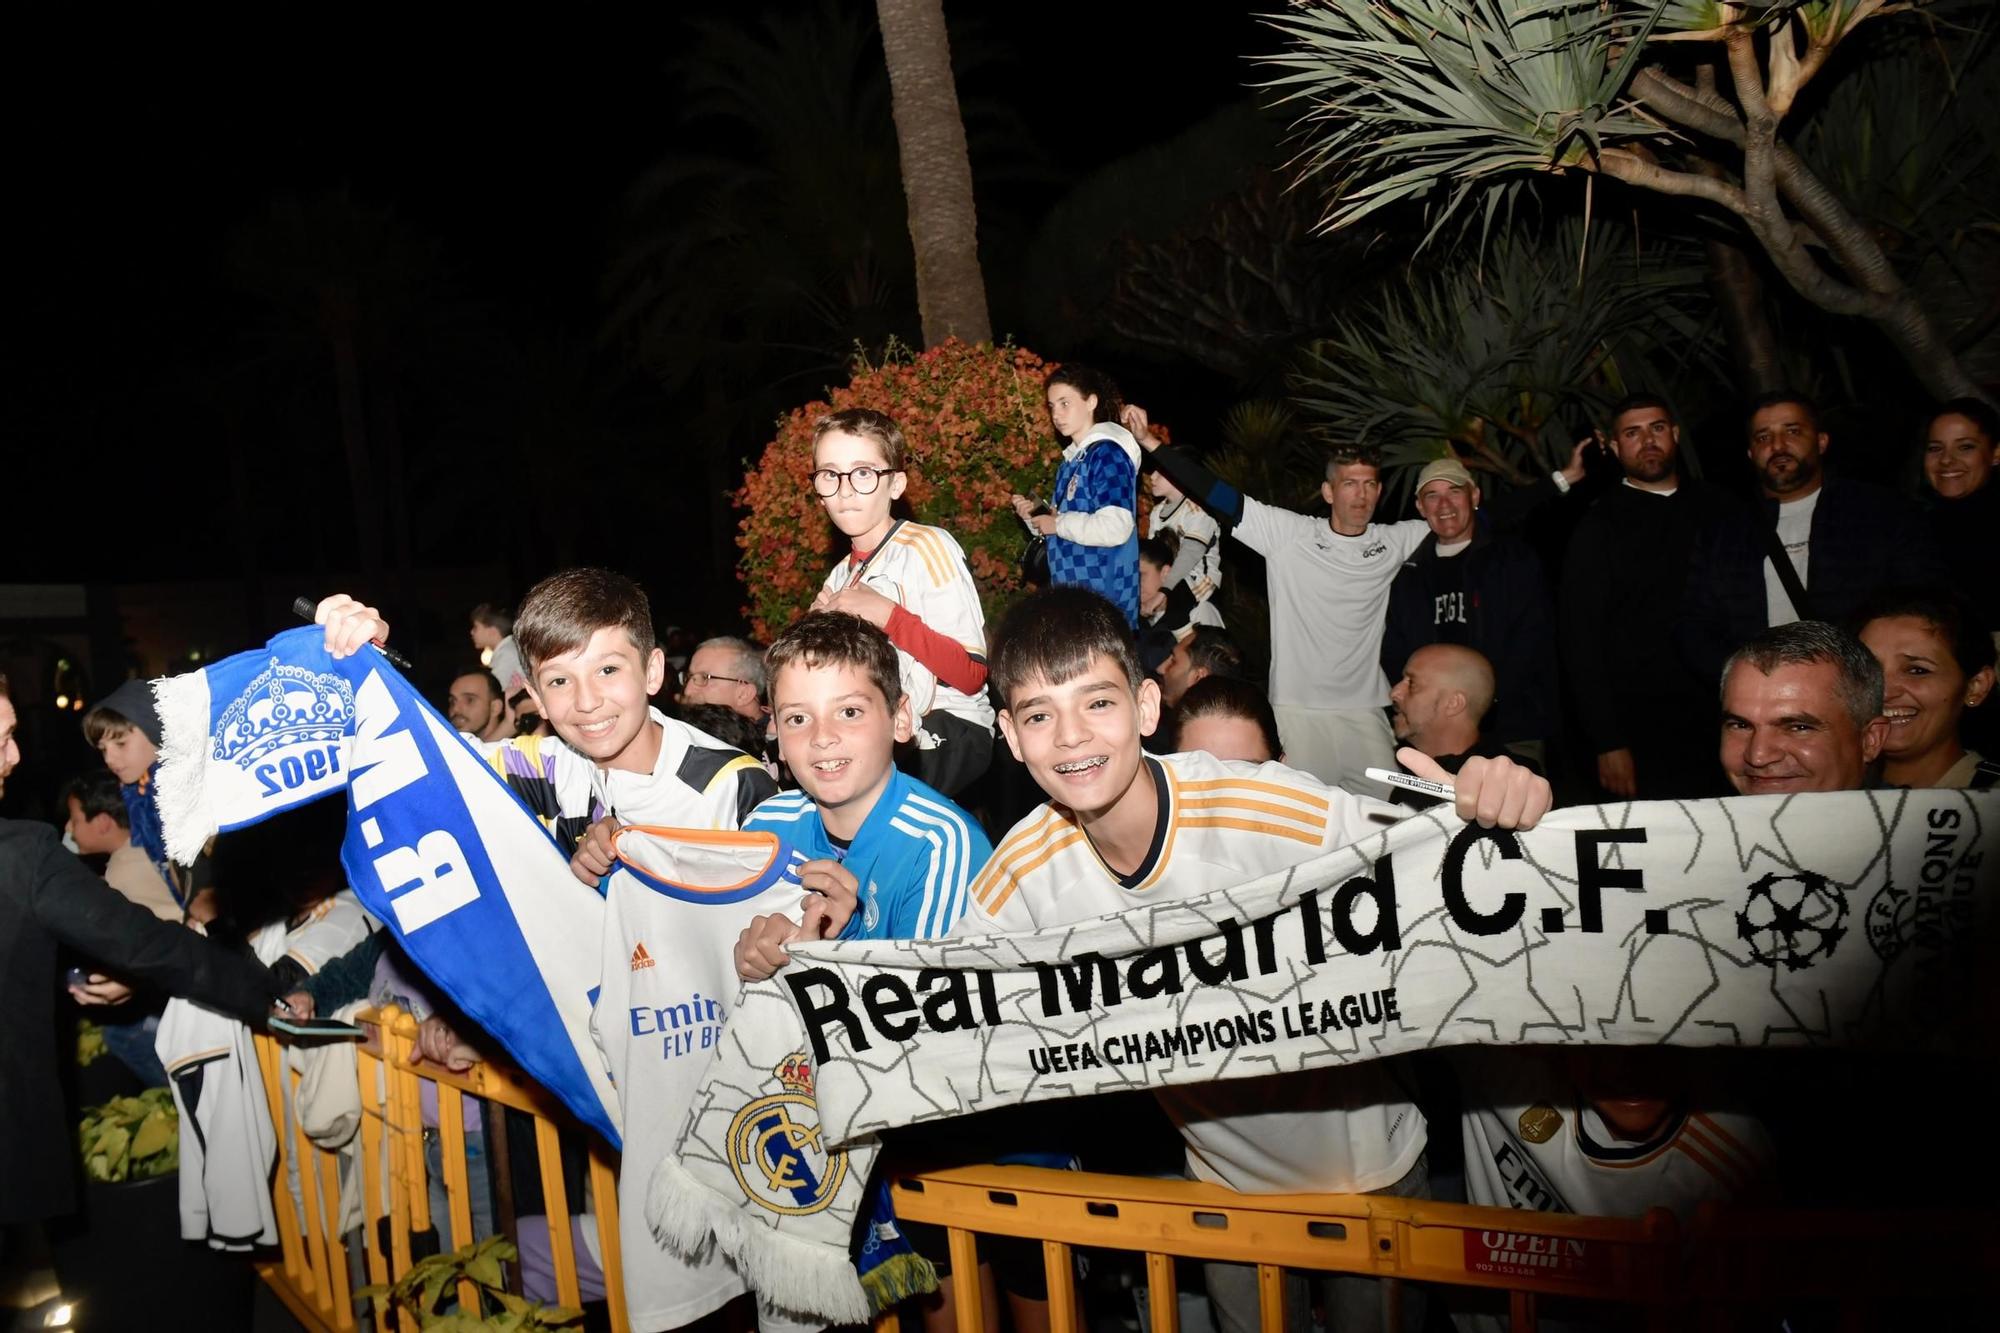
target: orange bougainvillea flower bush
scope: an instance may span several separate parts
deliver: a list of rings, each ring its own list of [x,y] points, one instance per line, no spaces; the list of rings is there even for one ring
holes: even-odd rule
[[[1019,347],[968,344],[953,339],[919,354],[893,344],[877,366],[857,357],[852,381],[825,401],[809,402],[787,415],[734,499],[747,512],[739,525],[740,573],[750,600],[744,611],[756,637],[766,643],[807,609],[829,570],[847,551],[846,539],[834,529],[810,487],[813,426],[827,412],[865,406],[895,418],[909,444],[907,486],[896,513],[948,530],[964,549],[991,625],[1021,587],[1017,566],[1027,533],[1010,506],[1011,493],[1044,494],[1051,485],[1061,450],[1046,415],[1043,381],[1052,364]]]

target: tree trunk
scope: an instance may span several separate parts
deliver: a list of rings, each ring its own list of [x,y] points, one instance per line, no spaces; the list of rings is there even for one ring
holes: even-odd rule
[[[1703,69],[1698,88],[1683,84],[1657,66],[1639,70],[1632,89],[1649,109],[1668,121],[1732,145],[1742,153],[1740,186],[1718,173],[1664,169],[1643,149],[1612,147],[1600,154],[1604,172],[1642,188],[1706,201],[1735,213],[1766,253],[1781,277],[1805,300],[1830,313],[1868,319],[1893,343],[1917,379],[1937,398],[1981,395],[1937,326],[1901,280],[1873,236],[1779,135],[1781,118],[1768,99],[1753,29],[1736,25],[1722,38],[1726,64],[1740,111],[1716,95],[1713,75]],[[1809,238],[1825,247],[1832,272],[1808,249]],[[1799,71],[1787,70],[1787,97],[1802,82]],[[1785,212],[1786,202],[1801,215],[1797,223]]]
[[[1762,278],[1747,252],[1728,240],[1713,236],[1706,241],[1709,274],[1735,364],[1741,367],[1741,388],[1752,396],[1784,388],[1785,376],[1778,355],[1776,337],[1765,306]]]
[[[927,348],[954,336],[968,342],[991,342],[992,332],[976,240],[976,213],[968,150],[951,65],[941,0],[876,0],[890,84],[914,255],[923,338]]]

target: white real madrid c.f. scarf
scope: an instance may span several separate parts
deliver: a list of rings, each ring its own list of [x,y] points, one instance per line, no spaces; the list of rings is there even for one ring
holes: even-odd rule
[[[1026,1101],[1314,1070],[1441,1046],[1559,1044],[1779,1047],[1898,1042],[1912,1048],[1988,1041],[1963,993],[1991,938],[1991,906],[2000,869],[2000,792],[1880,791],[1566,809],[1525,834],[1482,829],[1430,811],[1294,868],[1210,893],[1020,935],[799,944],[777,976],[743,989],[677,1148],[655,1163],[647,1214],[660,1238],[681,1247],[717,1244],[753,1273],[812,1273],[823,1282],[813,1311],[833,1322],[852,1322],[867,1305],[844,1262],[879,1130]]]

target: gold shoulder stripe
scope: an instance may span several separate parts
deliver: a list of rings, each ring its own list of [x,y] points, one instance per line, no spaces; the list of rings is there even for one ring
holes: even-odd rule
[[[990,902],[981,901],[981,906],[991,915],[996,914],[1019,888],[1026,877],[1038,870],[1063,851],[1086,839],[1084,832],[1078,828],[1053,842],[1032,860],[1004,868],[1004,890]]]
[[[996,847],[992,859],[996,860],[1008,853],[1009,849],[1018,847],[1045,836],[1050,821],[1054,816],[1054,811],[1045,803],[1035,813],[1032,821],[1021,823],[1007,833]]]
[[[898,528],[894,540],[895,544],[903,546],[912,552],[922,564],[933,584],[938,583],[938,567],[928,536],[929,530],[923,525],[906,522]]]
[[[704,788],[704,794],[714,789],[718,783],[726,778],[733,780],[735,775],[753,767],[763,772],[761,763],[747,755],[741,755],[722,764]]]
[[[1217,816],[1187,817],[1178,822],[1185,826],[1199,828],[1226,828],[1276,837],[1281,837],[1315,847],[1320,845],[1322,838],[1319,834],[1306,832],[1293,827],[1246,819]]]
[[[1045,806],[1035,823],[1008,835],[995,851],[989,861],[1015,860],[1024,855],[1031,855],[1051,839],[1075,827],[1055,812],[1053,808]]]
[[[1699,1166],[1733,1194],[1742,1192],[1743,1184],[1715,1152],[1713,1148],[1684,1131],[1674,1145],[1681,1153]]]
[[[1183,809],[1229,810],[1269,815],[1292,820],[1322,830],[1327,822],[1325,812],[1309,812],[1272,802],[1220,795],[1182,800],[1180,804]]]
[[[1288,800],[1323,812],[1331,808],[1331,798],[1299,788],[1251,778],[1231,776],[1226,778],[1181,782],[1177,785],[1186,792],[1220,792],[1234,790],[1259,793]]]
[[[1698,1162],[1705,1156],[1713,1159],[1713,1164],[1703,1163],[1716,1176],[1738,1193],[1747,1192],[1756,1173],[1755,1162],[1744,1153],[1733,1138],[1704,1116],[1692,1115],[1684,1126],[1679,1146]]]

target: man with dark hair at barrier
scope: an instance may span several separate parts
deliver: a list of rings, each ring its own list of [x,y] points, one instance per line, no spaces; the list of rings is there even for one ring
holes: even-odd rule
[[[1720,759],[1731,786],[1741,795],[1858,790],[1866,785],[1889,725],[1881,714],[1885,680],[1879,662],[1862,642],[1844,630],[1820,621],[1796,621],[1760,633],[1730,656],[1722,670]]]
[[[128,901],[62,847],[53,828],[39,822],[0,819],[0,958],[0,1086],[0,1225],[67,1214],[74,1205],[73,1125],[64,1125],[54,1009],[57,946],[64,943],[110,970],[235,1015],[253,1024],[261,1023],[281,991],[270,971],[253,958],[228,952],[202,936]],[[20,760],[15,709],[4,676],[0,676],[0,793]],[[117,1004],[131,995],[128,986],[95,973],[69,990],[80,1004]]]
[[[63,790],[68,813],[67,830],[80,855],[108,857],[103,877],[114,889],[163,920],[181,923],[184,914],[171,889],[150,858],[132,843],[128,810],[116,776],[106,771],[75,778]]]
[[[1225,630],[1212,626],[1197,626],[1177,643],[1173,652],[1159,669],[1162,701],[1170,707],[1177,706],[1189,688],[1203,680],[1214,676],[1239,677],[1243,674],[1244,660],[1241,649]]]
[[[1724,513],[1721,494],[1682,472],[1679,460],[1680,430],[1670,406],[1660,397],[1636,393],[1614,406],[1608,441],[1624,473],[1622,482],[1595,501],[1579,523],[1565,556],[1560,603],[1560,647],[1599,790],[1622,799],[1682,799],[1721,794],[1709,733],[1711,680],[1693,674],[1674,647],[1674,628],[1681,615],[1690,552],[1698,535]]]
[[[1733,506],[1694,543],[1686,574],[1685,599],[1678,632],[1683,656],[1699,676],[1712,679],[1730,651],[1764,629],[1810,618],[1837,624],[1850,618],[1866,595],[1885,585],[1925,585],[1946,581],[1934,542],[1914,507],[1899,496],[1863,482],[1825,474],[1822,463],[1830,443],[1817,408],[1804,394],[1787,390],[1763,395],[1750,405],[1747,456],[1757,476],[1762,498],[1753,510]]]
[[[515,733],[506,698],[495,675],[484,667],[476,667],[457,676],[451,683],[446,702],[447,717],[456,729],[483,742],[500,741]]]

